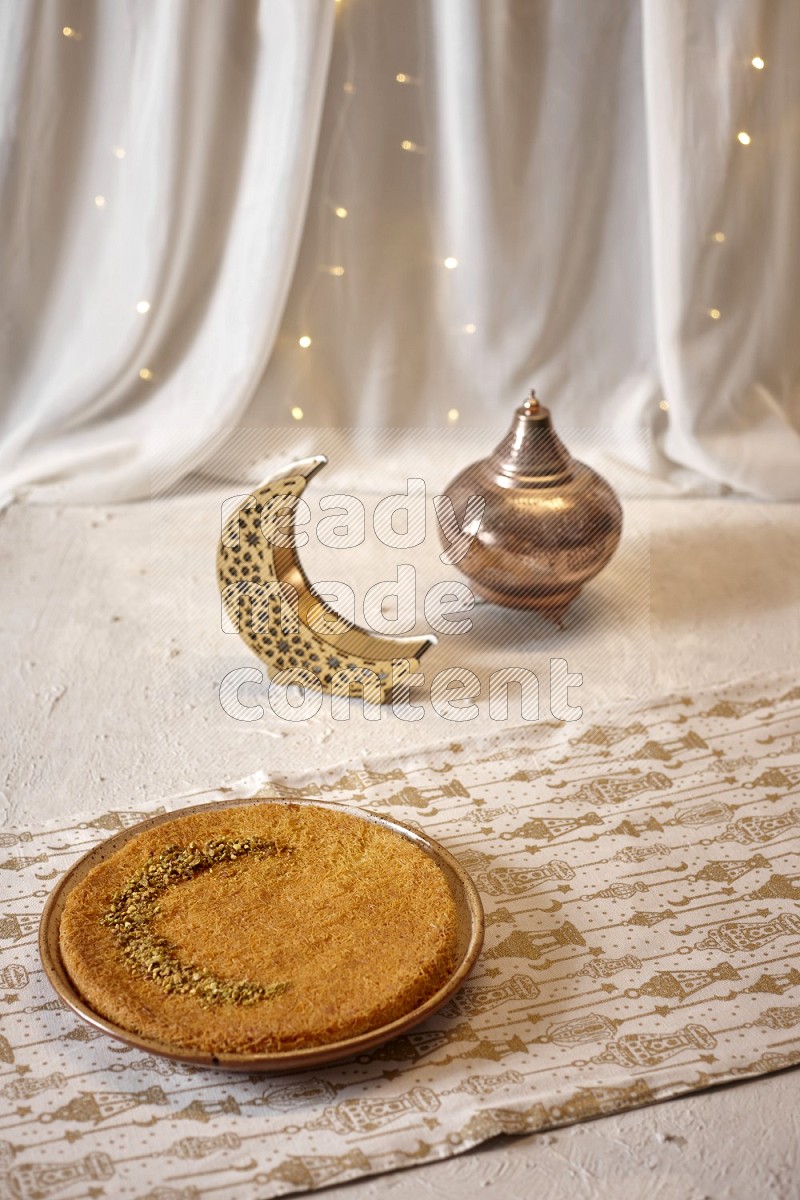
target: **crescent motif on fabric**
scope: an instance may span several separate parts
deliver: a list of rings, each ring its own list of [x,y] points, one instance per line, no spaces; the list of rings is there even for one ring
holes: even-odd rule
[[[327,462],[326,456],[316,456],[290,464],[283,472],[261,484],[224,522],[217,555],[217,577],[223,603],[234,630],[265,664],[271,677],[287,672],[286,683],[294,681],[337,695],[361,694],[371,703],[391,703],[395,690],[415,671],[423,654],[438,640],[432,635],[389,637],[353,625],[329,606],[309,581],[296,553],[295,516],[297,502],[313,475]]]

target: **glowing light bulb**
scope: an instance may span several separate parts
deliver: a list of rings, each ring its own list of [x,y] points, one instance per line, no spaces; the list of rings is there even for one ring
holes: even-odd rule
[[[94,203],[97,208],[101,209],[106,206],[106,198],[102,195],[96,195],[94,198]]]
[[[660,400],[659,406],[660,410],[665,411],[663,412],[669,411],[670,406],[669,403],[666,399]]]
[[[114,147],[112,152],[115,157],[120,160],[124,159],[126,155],[126,150],[120,146]]]
[[[145,300],[140,300],[136,305],[136,311],[143,315],[150,311],[151,305],[149,301]]]
[[[469,323],[463,326],[464,333],[471,334],[475,333],[476,329],[476,325],[473,323]]]
[[[720,310],[716,308],[709,308],[708,313],[709,317],[714,320],[718,320],[721,315]]]
[[[307,335],[303,335],[298,339],[298,343],[301,348],[306,348],[311,347],[312,341],[311,337]]]
[[[712,236],[714,242],[719,243],[724,243],[726,239],[725,233],[721,231],[716,231]]]
[[[342,206],[337,206],[334,210],[337,217],[341,219],[345,219],[348,215],[348,209]]]
[[[345,268],[339,264],[334,266],[330,266],[326,268],[327,273],[333,276],[338,277],[344,276],[345,272]]]
[[[144,367],[139,370],[139,377],[144,381],[149,381],[153,379],[153,374],[152,370],[147,367]]]
[[[457,268],[458,264],[458,259],[454,257],[450,256],[444,259],[444,267],[450,270]]]
[[[756,69],[760,70],[764,69],[765,65],[765,61],[759,56],[754,56],[751,61],[752,66]]]
[[[737,135],[737,140],[743,145],[749,145],[751,142],[751,138],[749,134],[745,131],[740,131]]]
[[[291,410],[291,415],[293,419],[299,421],[303,419],[304,414],[302,408],[298,406],[294,406]]]
[[[82,35],[75,29],[69,26],[64,26],[62,29],[62,35],[66,38],[77,40],[81,40]]]
[[[356,86],[352,82],[348,81],[343,84],[343,90],[346,94],[350,95],[355,94],[356,90]]]
[[[397,83],[404,83],[408,81],[408,76],[404,73],[399,73],[395,76]]]
[[[396,74],[395,78],[398,83],[406,85],[418,85],[422,82],[418,77],[401,72]]]
[[[418,149],[417,144],[412,141],[406,139],[401,142],[401,148],[406,151],[410,152],[414,152]]]
[[[449,422],[454,423],[458,421],[459,417],[459,409],[453,408],[448,411],[447,416]]]

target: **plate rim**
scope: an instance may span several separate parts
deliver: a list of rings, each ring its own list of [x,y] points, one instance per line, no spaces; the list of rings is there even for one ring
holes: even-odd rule
[[[402,821],[345,803],[293,796],[269,795],[206,802],[155,815],[110,835],[82,854],[65,872],[50,893],[42,911],[38,932],[39,957],[51,987],[70,1010],[90,1025],[117,1040],[142,1051],[185,1064],[239,1072],[289,1072],[344,1061],[395,1039],[437,1012],[464,983],[478,959],[485,935],[485,917],[480,895],[470,875],[454,855],[430,835]],[[61,957],[59,945],[60,920],[68,895],[93,867],[105,861],[137,835],[181,817],[195,813],[266,804],[335,809],[390,830],[421,848],[443,870],[452,894],[451,874],[457,878],[463,893],[463,904],[455,894],[452,899],[461,918],[469,917],[469,938],[465,949],[452,973],[441,987],[422,1004],[385,1025],[337,1042],[294,1050],[263,1053],[214,1052],[177,1047],[127,1030],[95,1012],[83,999],[71,979]]]

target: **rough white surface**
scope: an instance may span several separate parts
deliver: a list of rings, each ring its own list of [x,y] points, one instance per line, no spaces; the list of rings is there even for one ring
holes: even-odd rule
[[[368,724],[356,710],[349,722],[334,722],[326,708],[310,723],[288,724],[269,711],[252,723],[235,722],[219,707],[218,683],[227,670],[253,661],[236,639],[222,635],[213,573],[215,500],[199,497],[109,509],[10,508],[0,518],[0,642],[5,666],[0,730],[4,819],[34,820],[115,806],[134,807],[164,795],[207,788],[264,769],[282,773],[481,732],[489,718],[483,703],[479,719],[458,727],[431,714],[414,726],[389,715]],[[800,648],[800,514],[797,508],[728,501],[640,500],[628,504],[628,547],[569,614],[564,630],[490,609],[476,610],[474,636],[431,652],[432,666],[467,665],[482,679],[492,662],[546,664],[549,657],[564,656],[585,682],[573,695],[588,717],[610,698],[653,696],[792,665]],[[789,1072],[546,1134],[500,1142],[447,1161],[329,1190],[329,1195],[359,1198],[473,1197],[609,1200],[739,1200],[799,1196],[800,1073]],[[310,546],[305,561],[311,577],[353,578],[357,593],[380,577],[373,546],[347,552],[346,570]],[[446,576],[430,555],[419,572],[424,583]]]

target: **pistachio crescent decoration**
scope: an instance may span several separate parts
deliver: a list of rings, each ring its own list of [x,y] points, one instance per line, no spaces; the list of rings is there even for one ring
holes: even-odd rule
[[[313,475],[328,461],[323,455],[297,461],[256,489],[224,523],[217,556],[218,583],[226,611],[242,639],[266,665],[270,676],[289,671],[297,681],[336,695],[363,694],[371,703],[390,703],[397,688],[415,671],[424,652],[437,643],[434,635],[393,638],[368,631],[350,623],[327,604],[310,583],[297,556],[294,523],[297,502]]]
[[[170,888],[220,864],[234,862],[247,856],[263,857],[292,853],[292,848],[263,838],[254,837],[234,841],[222,838],[211,841],[201,848],[194,841],[185,846],[171,845],[150,860],[114,897],[101,923],[110,929],[126,961],[135,975],[148,978],[169,994],[186,994],[194,996],[203,1004],[233,1003],[244,1006],[269,999],[285,991],[289,985],[281,982],[265,985],[243,980],[226,980],[205,970],[200,965],[183,963],[177,955],[175,946],[166,938],[153,932],[153,923],[159,912],[159,898]]]

